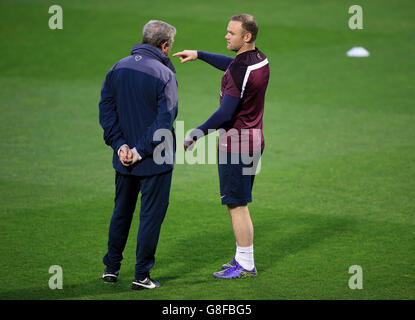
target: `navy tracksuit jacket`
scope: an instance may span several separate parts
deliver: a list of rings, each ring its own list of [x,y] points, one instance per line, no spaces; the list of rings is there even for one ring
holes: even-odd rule
[[[133,47],[131,51],[131,55],[119,61],[108,72],[101,91],[101,100],[99,104],[99,119],[104,131],[104,141],[114,149],[113,162],[114,169],[123,174],[129,174],[139,176],[148,176],[168,171],[173,168],[173,163],[159,165],[152,160],[154,148],[161,142],[153,139],[154,133],[159,129],[169,129],[174,137],[173,123],[177,115],[178,104],[177,93],[177,81],[174,74],[175,70],[169,58],[154,46],[147,44],[140,44]],[[131,150],[134,146],[143,159],[132,167],[125,167],[119,160],[117,151],[124,144],[130,145]],[[174,141],[171,148],[175,148]]]

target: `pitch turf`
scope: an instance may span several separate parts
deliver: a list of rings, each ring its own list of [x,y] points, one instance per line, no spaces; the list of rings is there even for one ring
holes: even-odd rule
[[[413,81],[415,75],[413,1],[362,1],[364,29],[351,31],[348,27],[350,1],[217,1],[77,1],[58,1],[63,9],[63,30],[48,30],[50,1],[0,1],[0,135],[0,221],[1,299],[415,299],[414,215],[415,207],[415,121]],[[217,281],[210,275],[233,256],[235,245],[228,215],[220,204],[216,165],[177,165],[174,172],[170,206],[162,230],[152,276],[164,285],[153,291],[137,292],[130,290],[135,260],[135,245],[138,220],[135,215],[118,283],[109,285],[100,280],[114,193],[114,174],[111,164],[111,150],[104,145],[98,119],[98,103],[101,84],[108,69],[138,42],[141,26],[150,19],[164,19],[178,28],[174,51],[193,48],[227,54],[223,35],[230,15],[244,12],[255,14],[260,26],[257,45],[270,59],[271,77],[266,99],[264,123],[266,147],[250,207],[255,227],[255,258],[259,276],[255,280]],[[221,73],[202,62],[181,65],[175,60],[179,85],[179,120],[184,121],[186,131],[201,123],[217,108]],[[51,290],[48,286],[50,265],[60,265],[63,270],[63,290]],[[350,290],[348,268],[357,264],[363,268],[363,290]],[[345,52],[354,46],[365,46],[372,56],[362,59],[347,58]]]

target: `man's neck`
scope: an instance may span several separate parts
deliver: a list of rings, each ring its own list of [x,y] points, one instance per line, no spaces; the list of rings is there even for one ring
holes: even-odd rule
[[[236,55],[238,55],[248,51],[256,49],[255,48],[255,43],[247,43],[239,49],[236,53]]]

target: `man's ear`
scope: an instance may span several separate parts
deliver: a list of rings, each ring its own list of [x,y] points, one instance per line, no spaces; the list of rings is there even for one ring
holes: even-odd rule
[[[244,36],[244,40],[247,44],[248,43],[250,42],[252,38],[252,34],[250,32],[246,32]]]
[[[165,43],[164,41],[161,45],[161,48],[160,48],[163,53],[165,53],[167,48],[169,47],[167,40]]]

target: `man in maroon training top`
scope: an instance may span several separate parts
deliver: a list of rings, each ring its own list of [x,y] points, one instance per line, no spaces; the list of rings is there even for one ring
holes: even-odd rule
[[[231,219],[237,247],[235,256],[230,262],[223,265],[221,271],[216,272],[212,275],[217,278],[244,278],[257,276],[257,271],[254,264],[253,243],[253,226],[247,204],[252,201],[252,189],[258,161],[264,149],[263,126],[263,118],[265,94],[269,78],[269,68],[268,61],[265,55],[254,46],[258,30],[258,26],[254,16],[243,14],[231,17],[225,38],[227,42],[227,49],[236,52],[235,58],[223,55],[193,50],[185,50],[172,55],[179,57],[182,63],[200,59],[225,72],[222,78],[220,98],[220,106],[207,121],[194,130],[185,138],[184,145],[185,150],[191,150],[197,139],[216,130],[220,132],[218,147],[218,167],[221,198],[222,204],[227,206]]]

